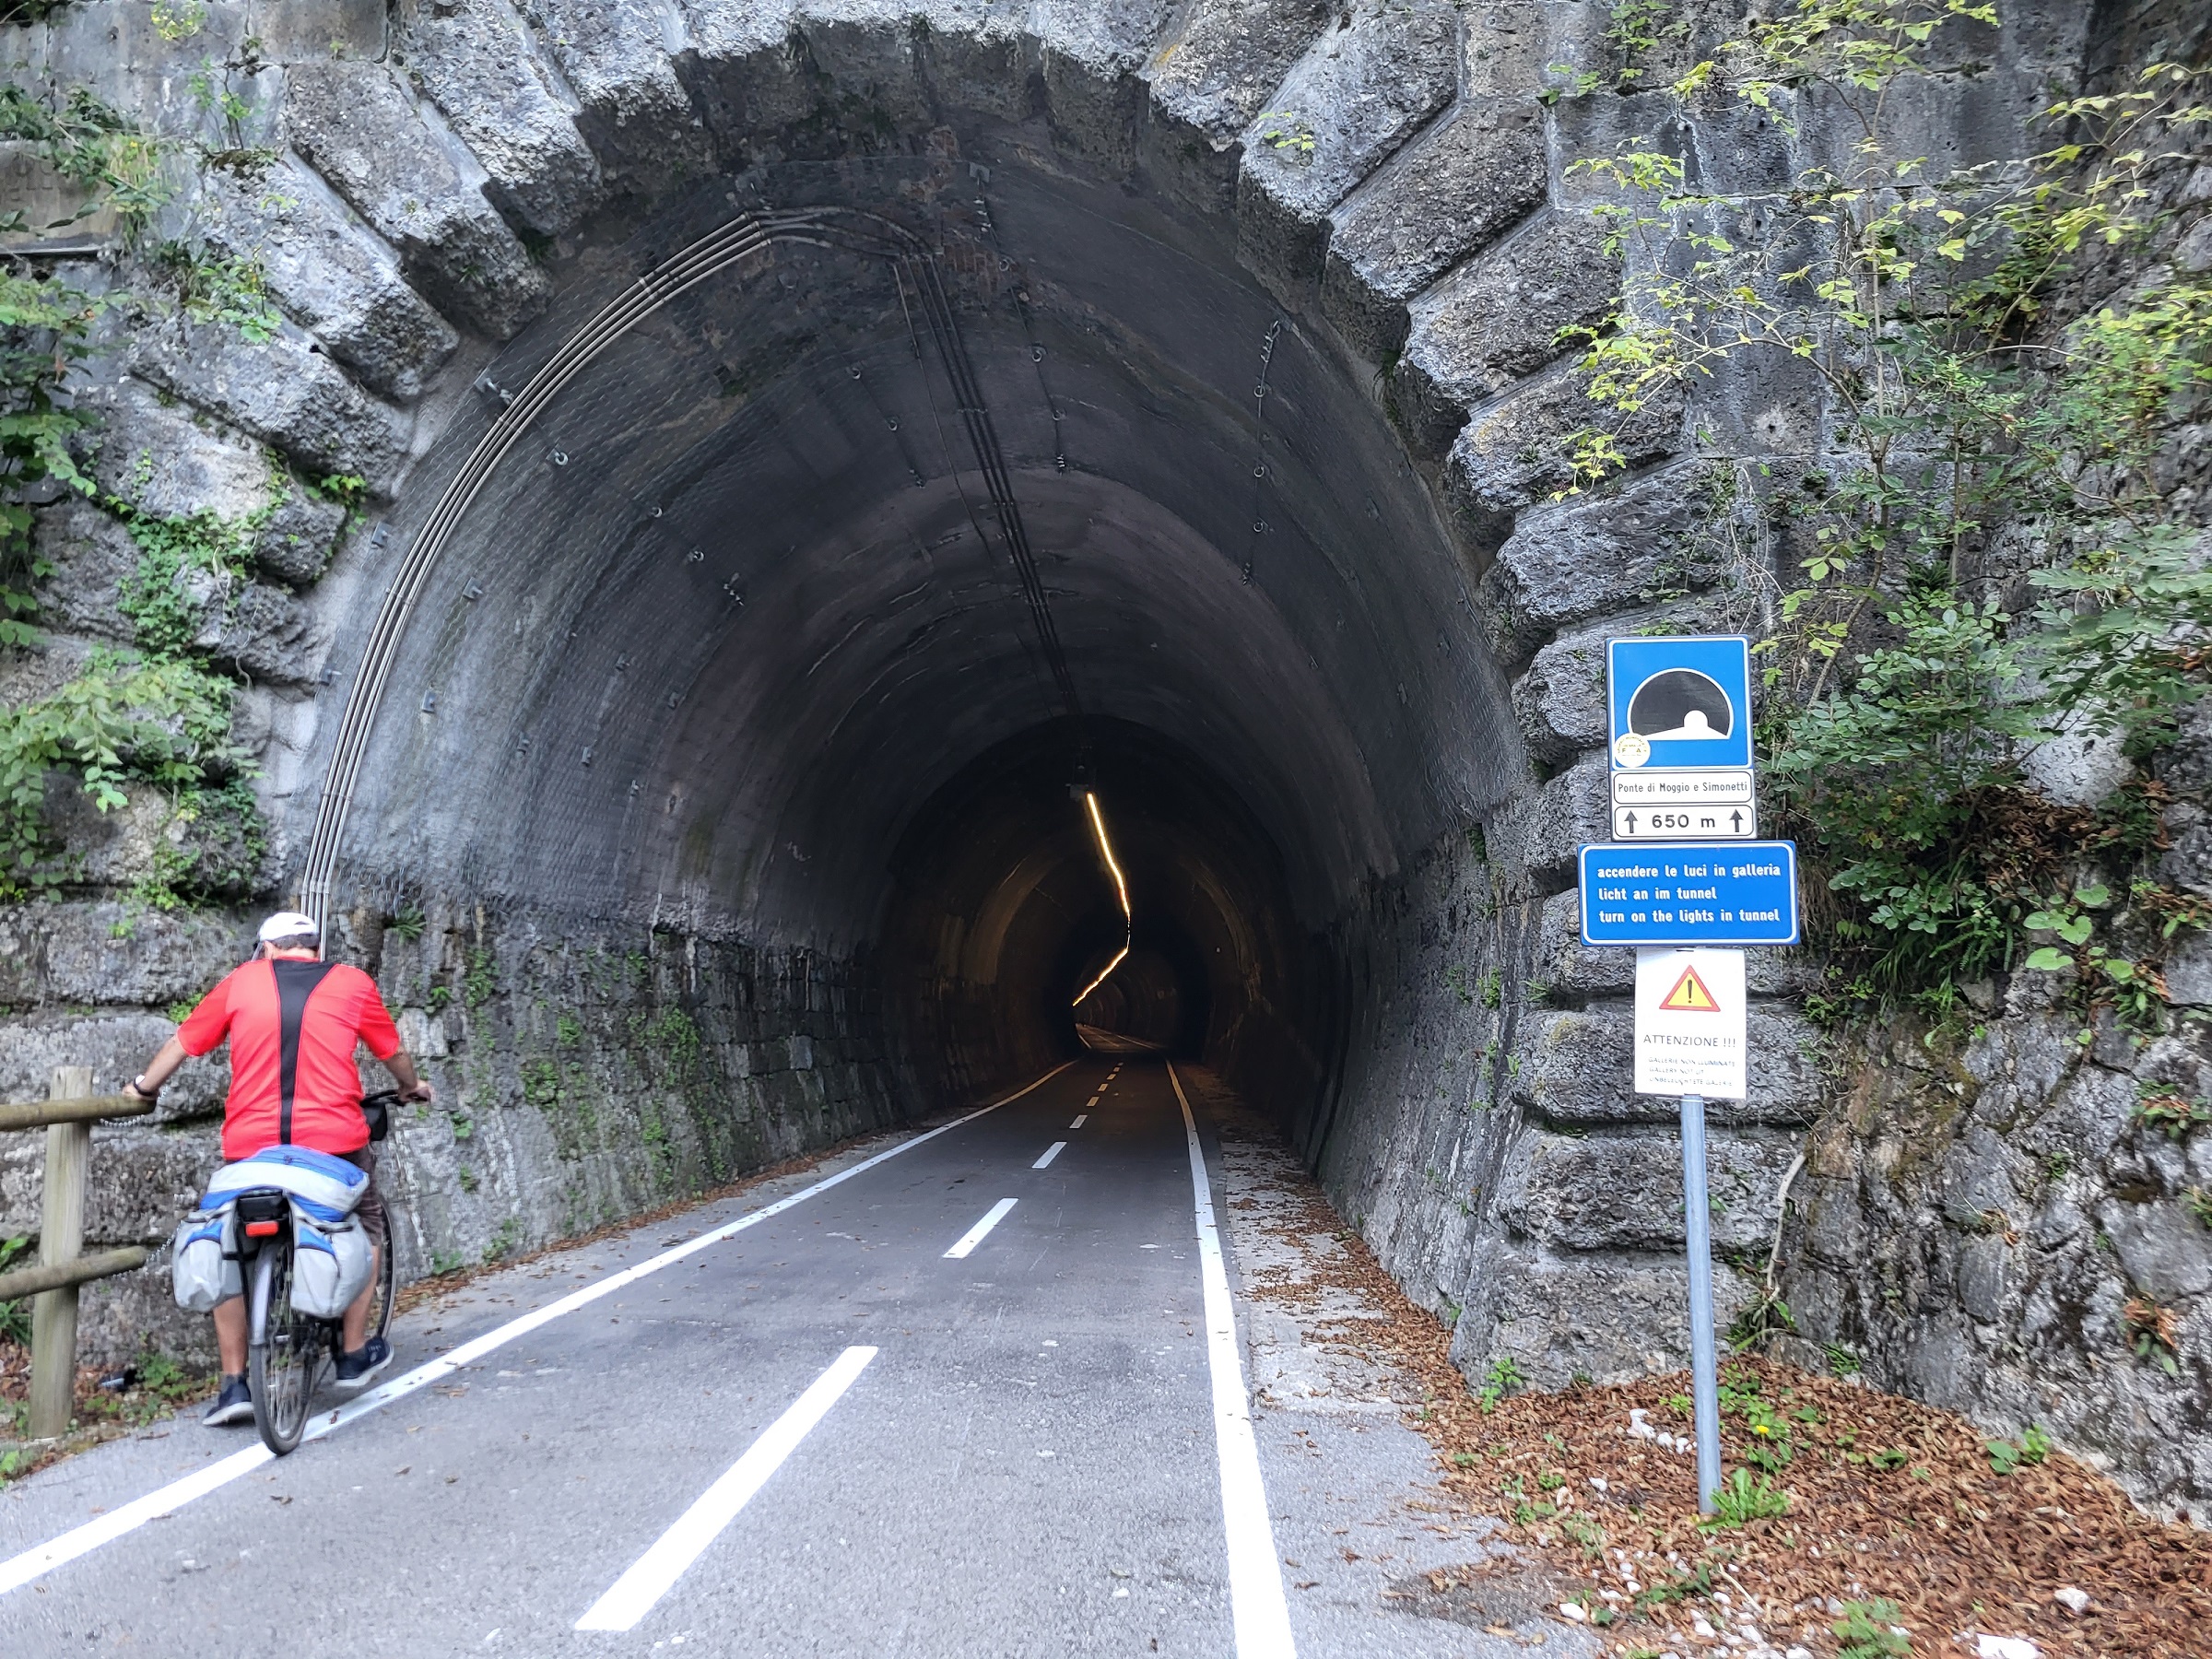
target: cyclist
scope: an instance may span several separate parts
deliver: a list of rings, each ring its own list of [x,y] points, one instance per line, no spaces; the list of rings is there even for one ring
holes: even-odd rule
[[[372,980],[358,968],[321,961],[319,930],[312,918],[295,912],[279,912],[261,924],[254,958],[227,975],[191,1013],[125,1093],[152,1100],[186,1057],[206,1055],[229,1039],[232,1069],[222,1137],[223,1158],[233,1162],[283,1142],[346,1159],[371,1178],[357,1211],[374,1253],[388,1247],[387,1216],[374,1180],[376,1155],[362,1108],[355,1044],[364,1042],[397,1082],[405,1099],[429,1102],[435,1091],[418,1077]],[[222,1373],[220,1394],[202,1420],[211,1425],[251,1421],[253,1407],[247,1382],[248,1314],[241,1298],[220,1302],[213,1312]],[[342,1318],[344,1350],[335,1366],[338,1388],[358,1391],[391,1360],[389,1343],[365,1335],[376,1275],[374,1254],[370,1283]]]

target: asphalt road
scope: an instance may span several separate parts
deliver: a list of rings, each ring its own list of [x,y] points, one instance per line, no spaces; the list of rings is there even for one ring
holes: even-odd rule
[[[1108,1055],[1078,1061],[1006,1105],[861,1161],[850,1159],[732,1204],[524,1268],[394,1326],[400,1370],[450,1351],[451,1372],[395,1377],[286,1460],[261,1460],[251,1430],[208,1430],[182,1418],[166,1434],[105,1446],[9,1490],[0,1506],[0,1647],[14,1658],[82,1653],[438,1654],[673,1652],[761,1655],[1288,1654],[1314,1616],[1284,1586],[1274,1527],[1301,1524],[1266,1496],[1248,1427],[1235,1330],[1209,1345],[1204,1240],[1184,1109],[1161,1062]],[[1364,1624],[1337,1618],[1307,1653],[1370,1651]],[[1371,1652],[1409,1652],[1384,1623],[1373,1628]],[[1234,1250],[1215,1308],[1223,1326]],[[501,1338],[519,1315],[541,1323]]]

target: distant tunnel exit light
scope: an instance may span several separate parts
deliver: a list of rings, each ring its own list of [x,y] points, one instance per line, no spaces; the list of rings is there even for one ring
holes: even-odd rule
[[[1129,956],[1133,935],[1133,915],[1126,880],[1112,851],[1097,796],[1093,792],[1087,791],[1083,798],[1100,853],[1112,878],[1124,918],[1124,944],[1096,978],[1077,995],[1070,1006],[1079,1006],[1113,971]]]

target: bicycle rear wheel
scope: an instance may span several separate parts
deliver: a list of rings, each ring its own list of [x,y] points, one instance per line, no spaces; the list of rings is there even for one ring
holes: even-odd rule
[[[254,1262],[251,1310],[249,1378],[256,1426],[267,1449],[280,1457],[296,1448],[301,1437],[327,1337],[323,1323],[293,1310],[289,1299],[292,1248],[288,1239],[264,1245]]]

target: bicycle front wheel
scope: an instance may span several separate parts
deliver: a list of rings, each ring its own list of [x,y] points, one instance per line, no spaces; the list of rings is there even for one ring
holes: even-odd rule
[[[254,1261],[251,1309],[249,1379],[256,1426],[266,1447],[280,1457],[295,1449],[302,1436],[325,1340],[321,1323],[293,1310],[289,1298],[292,1253],[288,1239],[264,1245]]]

